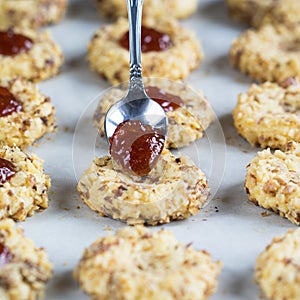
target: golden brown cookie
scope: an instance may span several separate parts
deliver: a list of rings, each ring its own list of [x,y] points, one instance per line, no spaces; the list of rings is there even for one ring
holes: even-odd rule
[[[290,230],[282,237],[275,237],[262,253],[257,258],[255,270],[255,279],[268,299],[277,300],[296,300],[300,299],[300,229]]]
[[[34,244],[32,240],[24,236],[22,229],[18,228],[12,220],[7,219],[0,221],[0,255],[1,259],[0,278],[0,300],[31,300],[40,299],[43,297],[46,283],[52,276],[52,264],[49,260],[46,251],[42,248],[37,248]]]
[[[292,222],[298,225],[300,224],[300,204],[299,200],[300,194],[300,144],[293,142],[289,142],[284,150],[284,151],[277,150],[273,153],[268,149],[258,153],[258,156],[253,159],[247,167],[247,173],[245,181],[245,188],[249,198],[249,200],[260,206],[273,211],[288,219]]]
[[[198,139],[203,137],[203,133],[214,119],[214,113],[207,99],[204,97],[202,92],[197,93],[191,89],[188,85],[180,82],[166,80],[151,78],[145,78],[144,82],[148,95],[161,101],[161,105],[165,108],[169,123],[168,128],[168,138],[166,143],[166,147],[171,148],[176,148],[185,146]],[[104,136],[104,120],[107,110],[116,102],[125,96],[127,86],[123,89],[120,87],[110,89],[103,97],[100,101],[94,115],[95,124],[102,136]]]
[[[226,0],[229,15],[236,21],[241,21],[256,27],[261,24],[262,20],[265,15],[275,4],[279,0]]]
[[[67,0],[28,0],[24,1],[18,0],[0,0],[0,28],[5,28],[6,29],[17,26],[24,28],[37,28],[46,25],[59,22],[63,16],[64,16],[67,4]]]
[[[80,284],[81,288],[94,299],[111,300],[109,299],[122,300],[140,299],[147,300],[161,299],[168,300],[205,300],[216,290],[218,276],[222,266],[221,261],[213,262],[210,255],[206,250],[198,251],[177,241],[171,232],[163,230],[155,232],[140,226],[136,227],[128,227],[117,231],[115,235],[99,239],[86,249],[74,272],[75,277]]]
[[[63,61],[63,56],[61,51],[57,44],[53,40],[49,32],[48,31],[38,32],[28,29],[13,28],[6,31],[0,30],[0,78],[14,78],[18,76],[22,77],[27,80],[34,81],[38,81],[49,78],[57,74]]]
[[[281,82],[288,79],[288,78],[295,77],[299,78],[300,72],[300,50],[299,46],[300,32],[300,27],[289,28],[283,25],[274,27],[270,25],[266,25],[257,30],[248,30],[241,34],[233,43],[230,50],[229,56],[231,64],[242,72],[249,75],[254,79],[260,81],[264,81]]]
[[[293,84],[284,87],[274,83],[267,82],[260,85],[252,85],[247,92],[239,95],[238,102],[233,112],[234,124],[238,132],[253,145],[259,145],[264,148],[268,147],[275,148],[280,148],[285,147],[286,143],[291,140],[300,142],[300,85],[296,82]]]
[[[185,18],[191,15],[197,10],[198,0],[189,0],[185,1],[179,0],[145,0],[143,7],[143,15],[145,16],[159,18],[167,16],[178,18],[178,19]],[[111,17],[115,18],[122,17],[127,17],[127,12],[126,1],[120,0],[96,0],[96,4],[98,8],[100,13],[107,17]]]
[[[296,27],[300,25],[300,13],[299,15],[300,7],[300,1],[296,0],[277,0],[271,8],[266,13],[261,21],[261,24],[271,24],[274,26],[282,25],[286,26],[290,28]]]
[[[152,42],[149,44],[161,47],[165,50],[154,51],[150,50],[148,42],[147,45],[142,55],[143,75],[146,77],[162,77],[176,80],[186,78],[200,63],[203,57],[203,54],[196,36],[190,31],[182,27],[177,21],[170,18],[153,19],[148,18],[143,20],[143,24],[146,29],[142,30],[146,36],[145,41],[148,35],[145,32],[154,30]],[[88,46],[88,58],[91,69],[108,79],[112,84],[116,84],[128,81],[129,77],[129,61],[128,40],[126,41],[126,34],[128,31],[128,21],[121,17],[115,24],[102,27],[95,33]],[[121,46],[126,44],[126,47]]]
[[[0,145],[19,146],[28,146],[48,132],[53,132],[55,127],[54,114],[54,108],[50,101],[50,98],[41,94],[36,85],[19,78],[10,80],[6,79],[0,79]]]
[[[198,213],[201,208],[207,203],[209,192],[208,183],[204,173],[199,169],[186,157],[175,158],[168,150],[163,150],[161,157],[157,164],[147,176],[142,177],[125,174],[114,162],[111,157],[107,156],[100,158],[96,158],[82,176],[78,184],[78,190],[83,201],[92,209],[103,215],[132,224],[144,223],[150,225],[155,225],[181,219],[187,218]]]
[[[35,211],[45,209],[48,207],[48,197],[47,193],[50,186],[50,180],[49,176],[44,174],[43,167],[43,161],[35,155],[31,155],[22,151],[16,147],[11,148],[7,146],[3,146],[0,150],[0,219],[10,217],[16,220],[24,221],[27,216],[32,216]]]

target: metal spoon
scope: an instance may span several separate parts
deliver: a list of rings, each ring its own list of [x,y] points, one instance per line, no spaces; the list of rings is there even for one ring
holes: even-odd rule
[[[167,133],[167,126],[168,122],[166,114],[163,108],[156,102],[150,98],[149,98],[144,89],[142,78],[141,53],[141,21],[143,0],[127,0],[127,4],[129,25],[130,64],[130,80],[127,95],[111,107],[106,114],[105,118],[104,127],[107,141],[110,144],[109,140],[112,136],[119,124],[127,120],[140,120],[143,124],[150,125],[161,134],[166,137]]]

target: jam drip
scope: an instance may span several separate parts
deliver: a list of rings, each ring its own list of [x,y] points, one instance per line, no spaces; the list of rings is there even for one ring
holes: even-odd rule
[[[145,88],[145,90],[148,96],[162,106],[162,107],[166,112],[171,111],[173,111],[180,107],[184,105],[182,99],[178,96],[170,94],[161,89],[157,87],[151,86]]]
[[[172,46],[172,42],[170,36],[167,34],[158,31],[152,28],[147,28],[149,27],[142,26],[141,31],[141,51],[145,53],[145,52],[156,51],[163,51],[168,49]],[[120,46],[128,50],[129,50],[129,32],[127,31],[121,38],[119,41]]]
[[[2,184],[9,180],[10,178],[14,176],[16,172],[14,164],[9,161],[2,158],[0,158],[0,183]]]
[[[110,152],[112,157],[124,170],[139,176],[146,176],[156,164],[163,149],[165,140],[164,136],[160,134],[149,125],[145,125],[140,121],[128,120],[120,124],[119,124],[110,140],[111,145],[110,148]]]
[[[0,117],[3,117],[11,114],[14,112],[18,112],[22,110],[22,104],[12,95],[8,89],[0,86]]]
[[[33,41],[29,38],[21,34],[14,33],[12,29],[7,31],[0,31],[0,54],[6,56],[15,56],[15,55],[29,51],[32,47],[33,45]]]
[[[12,261],[13,257],[13,255],[7,247],[2,243],[0,243],[0,267],[1,267]]]

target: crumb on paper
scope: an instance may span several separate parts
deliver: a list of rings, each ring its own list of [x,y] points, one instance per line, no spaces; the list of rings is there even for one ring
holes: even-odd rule
[[[63,128],[64,133],[65,132],[68,132],[69,130],[69,126],[68,128],[67,126]]]
[[[207,69],[208,70],[204,70],[204,77],[210,75],[211,74],[211,70]]]
[[[273,214],[270,212],[265,211],[261,213],[262,217],[267,217]]]
[[[112,228],[108,227],[110,226],[105,226],[104,230],[107,231],[112,231]]]
[[[65,262],[64,261],[63,266],[67,266],[68,264],[69,263]]]
[[[79,206],[76,207],[78,210],[82,208]]]

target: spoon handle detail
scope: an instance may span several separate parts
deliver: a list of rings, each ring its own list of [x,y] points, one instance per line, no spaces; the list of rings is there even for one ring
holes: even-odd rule
[[[143,90],[142,77],[141,52],[141,28],[142,12],[143,0],[127,0],[127,4],[129,25],[129,38],[130,60],[130,79],[129,90]]]

